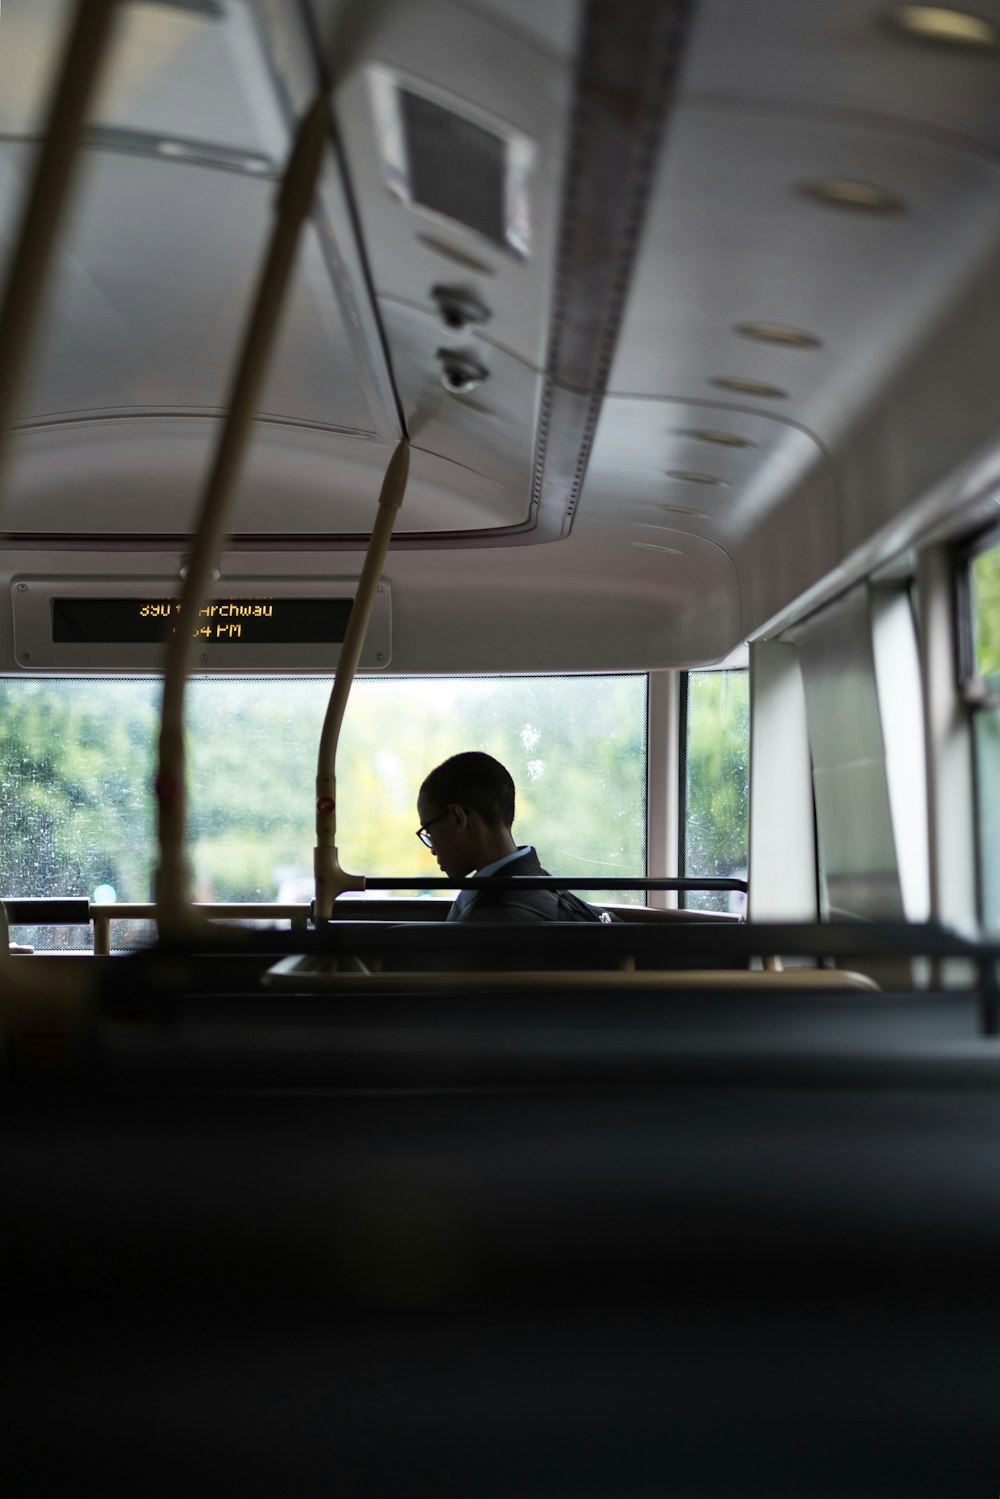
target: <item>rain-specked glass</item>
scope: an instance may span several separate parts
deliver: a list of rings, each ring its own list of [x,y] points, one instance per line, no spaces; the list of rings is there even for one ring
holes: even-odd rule
[[[440,876],[432,855],[413,838],[417,790],[427,771],[458,750],[485,749],[509,767],[517,787],[516,839],[536,846],[543,865],[557,875],[642,876],[646,857],[646,676],[637,674],[546,677],[434,678],[362,678],[355,683],[347,710],[338,760],[338,847],[343,868],[366,875]],[[0,894],[7,896],[85,896],[100,901],[150,901],[156,835],[152,783],[161,685],[152,679],[19,679],[0,680],[0,774],[6,835],[0,847]],[[190,884],[195,900],[308,902],[312,896],[316,754],[330,683],[321,679],[212,679],[194,679],[187,695]],[[18,929],[15,938],[37,946],[88,946],[90,932],[72,928]],[[113,924],[112,944],[124,941],[124,926]],[[607,898],[640,901],[639,892]]]
[[[687,730],[685,753],[685,820],[683,834],[683,871],[684,875],[746,878],[748,855],[749,692],[747,670],[695,671],[688,675]],[[681,903],[689,909],[742,913],[746,906],[743,892],[690,892]]]

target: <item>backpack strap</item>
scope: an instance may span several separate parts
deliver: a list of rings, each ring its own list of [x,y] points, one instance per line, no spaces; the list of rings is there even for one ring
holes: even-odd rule
[[[570,891],[559,891],[558,896],[558,914],[560,920],[569,921],[609,924],[620,921],[620,917],[589,904]]]

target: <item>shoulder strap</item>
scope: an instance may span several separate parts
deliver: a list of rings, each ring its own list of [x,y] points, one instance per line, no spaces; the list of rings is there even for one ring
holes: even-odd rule
[[[560,920],[608,924],[620,920],[620,918],[589,904],[570,891],[559,891],[558,896],[558,914]]]

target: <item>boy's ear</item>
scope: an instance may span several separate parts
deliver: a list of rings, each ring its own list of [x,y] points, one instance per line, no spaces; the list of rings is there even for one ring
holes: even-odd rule
[[[456,827],[459,831],[463,831],[467,829],[469,825],[469,816],[467,810],[463,807],[457,804],[450,804],[449,810],[454,814]]]

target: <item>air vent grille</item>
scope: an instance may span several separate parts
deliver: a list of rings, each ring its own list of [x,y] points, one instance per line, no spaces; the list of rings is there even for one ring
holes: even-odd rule
[[[506,159],[506,145],[502,138],[440,106],[405,90],[400,90],[400,105],[405,130],[411,198],[414,202],[466,225],[500,245],[507,243],[504,206]]]
[[[531,253],[532,229],[530,186],[536,151],[532,138],[426,81],[413,79],[377,64],[369,72],[377,144],[386,183],[395,196],[408,205],[429,211],[525,258]]]

